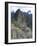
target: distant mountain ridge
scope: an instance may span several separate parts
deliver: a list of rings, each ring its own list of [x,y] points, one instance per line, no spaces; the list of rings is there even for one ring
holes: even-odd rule
[[[12,21],[16,20],[17,21],[18,19],[18,22],[21,22],[21,20],[24,21],[25,19],[28,26],[30,25],[32,25],[32,14],[29,14],[29,12],[24,12],[19,9],[14,13],[15,12],[11,12],[11,19]],[[31,27],[32,27],[33,26],[31,26]]]

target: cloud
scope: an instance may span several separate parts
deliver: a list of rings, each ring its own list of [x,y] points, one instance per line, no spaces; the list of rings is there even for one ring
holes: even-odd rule
[[[15,7],[11,7],[11,11],[12,11],[16,12],[17,10],[18,9],[19,9],[24,12],[25,12],[31,11],[31,12],[29,12],[29,14],[33,12],[32,11],[32,8],[27,7],[29,8],[25,7],[21,7],[17,6],[19,7],[13,6]]]

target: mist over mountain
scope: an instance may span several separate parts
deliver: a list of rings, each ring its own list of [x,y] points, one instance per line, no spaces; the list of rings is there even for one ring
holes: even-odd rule
[[[19,9],[15,12],[11,12],[11,21],[15,21],[13,20],[18,21],[19,24],[22,20],[22,22],[26,22],[28,27],[29,26],[31,25],[32,28],[32,14],[29,14],[30,11],[26,12],[24,12]]]

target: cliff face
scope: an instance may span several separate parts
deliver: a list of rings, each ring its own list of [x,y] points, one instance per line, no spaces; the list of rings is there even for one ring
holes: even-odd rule
[[[31,34],[32,30],[31,32],[32,28],[31,29],[32,25],[32,14],[29,14],[25,12],[23,12],[19,9],[14,13],[15,12],[11,13],[11,23],[12,21],[11,26],[11,32],[12,36],[11,36],[13,39],[18,38],[31,38],[32,36],[32,32]],[[14,34],[14,32],[15,32],[15,33]]]

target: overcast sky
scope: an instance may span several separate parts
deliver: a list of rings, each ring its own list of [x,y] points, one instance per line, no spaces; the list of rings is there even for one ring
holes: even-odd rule
[[[14,6],[11,7],[11,11],[12,11],[16,12],[17,10],[18,9],[19,9],[24,12],[25,12],[31,11],[31,12],[29,12],[29,14],[33,12],[32,11],[32,8],[26,7]]]

